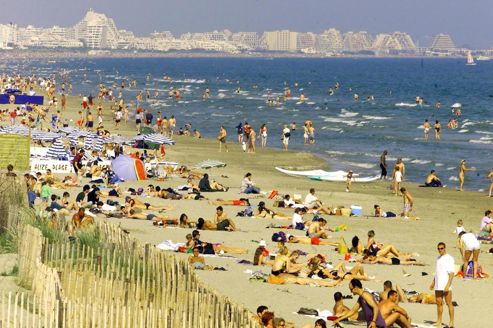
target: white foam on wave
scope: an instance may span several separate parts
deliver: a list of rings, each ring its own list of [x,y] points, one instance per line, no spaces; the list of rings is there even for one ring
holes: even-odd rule
[[[489,131],[485,131],[477,130],[479,131],[475,131],[475,133],[482,134],[493,135],[493,132]]]
[[[218,92],[225,92],[229,91],[229,89],[219,89]]]
[[[409,162],[415,164],[423,165],[431,163],[431,161],[429,160],[425,160],[415,159]]]
[[[490,140],[476,140],[472,139],[474,140],[469,140],[469,143],[486,144],[492,144],[493,142]]]
[[[339,118],[328,117],[324,119],[325,122],[336,123],[340,123],[345,124],[351,126],[353,126],[357,124],[357,121],[353,120],[346,120]]]
[[[337,115],[340,117],[354,117],[360,114],[357,112],[352,112],[345,109],[341,109],[340,114]]]
[[[202,84],[206,83],[206,80],[204,79],[185,79],[181,80],[172,80],[169,82],[174,83],[187,83],[198,84]]]
[[[328,153],[326,154],[333,155],[343,155],[348,154],[342,151],[331,151],[329,150],[324,152]]]
[[[418,105],[414,103],[408,103],[402,102],[400,103],[396,103],[395,106],[400,107],[415,107]]]
[[[449,177],[449,181],[459,181],[458,177],[454,176],[450,176],[452,177]]]
[[[363,118],[371,120],[386,120],[390,119],[390,117],[376,116],[367,115],[363,115]]]
[[[442,163],[435,163],[435,166],[438,167],[442,167],[445,165]]]
[[[366,169],[370,169],[376,167],[376,164],[369,163],[365,163],[347,162],[343,162],[351,166],[353,166]]]
[[[226,95],[223,93],[218,93],[217,97],[220,98],[224,98]]]
[[[466,122],[462,124],[461,128],[463,128],[469,126],[475,125],[478,123],[472,122],[468,121],[470,122]]]
[[[469,131],[468,129],[462,129],[457,132],[459,133],[465,133]]]

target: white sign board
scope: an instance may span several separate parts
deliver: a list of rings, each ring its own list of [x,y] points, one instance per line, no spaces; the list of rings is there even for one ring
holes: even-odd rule
[[[70,161],[51,160],[47,159],[40,159],[30,158],[30,172],[40,172],[44,173],[48,168],[54,173],[72,173],[73,171]]]

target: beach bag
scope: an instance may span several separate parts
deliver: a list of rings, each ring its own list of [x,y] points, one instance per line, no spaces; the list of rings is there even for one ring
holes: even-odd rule
[[[286,242],[287,240],[287,238],[284,232],[280,231],[273,234],[271,239],[275,242]]]
[[[347,217],[351,216],[351,209],[349,208],[341,208],[341,215],[343,216],[347,216]]]
[[[301,315],[314,316],[318,316],[318,311],[314,309],[306,308],[303,307],[299,309],[297,313]]]
[[[343,254],[344,255],[348,253],[348,247],[346,243],[344,238],[341,238],[340,243],[339,241],[338,252],[339,254]]]
[[[396,214],[392,212],[388,211],[386,213],[386,217],[390,218],[391,217],[396,217]]]

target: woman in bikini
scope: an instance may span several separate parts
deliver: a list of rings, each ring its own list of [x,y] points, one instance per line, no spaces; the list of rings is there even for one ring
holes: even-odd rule
[[[258,212],[256,215],[257,218],[276,219],[290,219],[290,218],[283,215],[277,213],[270,209],[265,206],[265,202],[261,201],[258,205]]]

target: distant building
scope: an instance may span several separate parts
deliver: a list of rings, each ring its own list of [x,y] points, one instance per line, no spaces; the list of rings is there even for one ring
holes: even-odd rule
[[[7,49],[12,47],[18,43],[18,30],[16,25],[12,24],[5,25],[1,24],[0,25],[0,48],[3,49]]]
[[[332,52],[337,53],[343,51],[344,47],[344,41],[341,32],[336,29],[332,28],[322,32],[317,38],[315,46],[317,52],[322,53],[327,53]]]
[[[105,15],[100,13],[97,13],[90,9],[82,20],[74,26],[76,38],[83,42],[87,48],[96,49],[116,49],[118,44],[119,37],[117,28],[113,20]]]
[[[263,39],[266,45],[267,50],[271,51],[275,51],[294,52],[297,50],[297,38],[298,32],[292,32],[288,30],[283,30],[279,31],[274,31],[264,32]]]
[[[372,39],[369,33],[365,31],[361,31],[359,32],[348,32],[344,34],[344,50],[350,52],[357,52],[371,50],[372,46]]]
[[[226,29],[222,31],[216,31],[200,33],[193,33],[189,36],[187,35],[191,40],[204,41],[220,42],[224,42],[229,41],[232,34],[229,30]]]
[[[433,50],[442,50],[451,51],[456,49],[455,45],[450,35],[446,34],[439,34],[435,36],[434,37],[430,48]]]
[[[307,33],[297,33],[297,43],[296,50],[299,51],[306,51],[315,50],[315,47],[317,36],[315,33],[309,32]]]
[[[244,48],[254,50],[260,48],[261,48],[261,44],[259,36],[256,32],[237,32],[239,33],[234,33],[232,36],[232,43],[241,48]]]
[[[413,40],[408,34],[400,32],[395,32],[392,34],[388,34],[384,33],[378,34],[375,38],[373,42],[373,48],[377,54],[383,55],[388,54],[413,53],[417,50]]]

